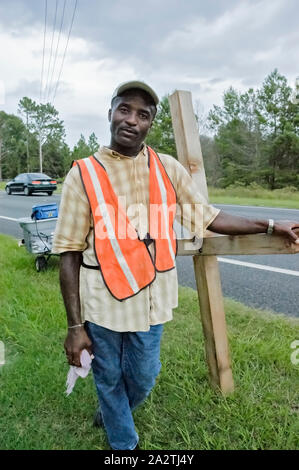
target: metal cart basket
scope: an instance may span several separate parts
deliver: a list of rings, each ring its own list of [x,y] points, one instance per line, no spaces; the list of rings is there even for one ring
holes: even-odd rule
[[[22,241],[29,253],[36,254],[38,255],[35,260],[35,265],[38,272],[46,269],[48,261],[51,255],[52,244],[57,218],[51,218],[39,220],[32,220],[30,217],[19,219],[19,223],[23,231],[24,237]]]

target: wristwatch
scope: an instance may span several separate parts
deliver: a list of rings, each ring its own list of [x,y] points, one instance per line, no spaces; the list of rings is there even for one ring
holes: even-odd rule
[[[273,233],[274,227],[274,221],[273,219],[269,219],[267,231],[266,233],[269,235],[271,235]]]

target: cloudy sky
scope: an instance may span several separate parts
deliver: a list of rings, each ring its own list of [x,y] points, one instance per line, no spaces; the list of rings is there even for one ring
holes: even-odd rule
[[[0,109],[17,114],[17,105],[20,98],[28,96],[36,100],[53,100],[55,89],[60,75],[54,103],[64,121],[67,133],[67,142],[73,147],[82,133],[87,137],[95,131],[100,143],[109,144],[109,129],[107,117],[111,94],[118,83],[132,79],[140,79],[149,83],[161,97],[177,89],[191,90],[194,102],[198,102],[205,113],[215,104],[220,104],[223,92],[231,85],[241,90],[260,86],[264,78],[276,67],[288,80],[292,87],[299,72],[299,0],[173,0],[78,0],[73,26],[62,69],[62,63],[76,0],[47,0],[47,23],[44,47],[45,0],[0,0]],[[41,85],[43,57],[44,57],[43,80]],[[56,10],[56,25],[53,29]]]

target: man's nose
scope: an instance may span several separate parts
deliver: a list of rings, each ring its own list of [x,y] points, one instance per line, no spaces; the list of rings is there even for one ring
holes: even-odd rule
[[[126,117],[126,121],[128,125],[129,124],[131,126],[136,126],[137,124],[137,114],[134,112],[129,113]]]

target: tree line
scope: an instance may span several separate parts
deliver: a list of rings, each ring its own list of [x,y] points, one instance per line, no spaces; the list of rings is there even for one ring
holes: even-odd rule
[[[214,105],[206,117],[197,114],[198,121],[206,132],[201,134],[200,138],[206,173],[208,182],[211,186],[218,187],[258,185],[272,190],[285,187],[292,187],[299,190],[299,108],[298,101],[294,100],[292,88],[287,84],[287,79],[276,70],[267,76],[259,89],[249,88],[246,92],[242,93],[231,87],[223,93],[223,102],[221,106]],[[176,156],[176,150],[171,121],[170,110],[167,95],[161,101],[156,119],[147,140],[148,144],[153,146],[156,150]]]
[[[43,172],[53,177],[57,178],[64,177],[70,167],[73,160],[86,157],[94,153],[98,148],[97,136],[93,132],[87,140],[81,135],[76,145],[71,150],[65,141],[66,134],[63,121],[59,119],[59,113],[51,103],[39,104],[27,97],[23,97],[19,102],[18,107],[18,115],[10,114],[0,111],[0,180],[14,178],[18,173],[33,172]]]
[[[275,69],[264,80],[261,87],[256,89],[251,88],[242,93],[232,87],[224,92],[222,105],[213,107],[205,117],[197,111],[200,139],[208,182],[211,186],[218,187],[258,185],[271,189],[286,187],[299,188],[299,104],[292,97],[292,89],[287,83],[287,79]],[[0,180],[13,177],[18,173],[39,171],[42,163],[43,171],[56,178],[66,175],[72,161],[93,154],[98,148],[97,138],[93,132],[86,141],[83,134],[72,150],[66,145],[64,124],[59,118],[58,111],[50,104],[38,104],[29,98],[25,97],[20,100],[18,108],[18,116],[0,111]],[[146,141],[151,146],[157,151],[177,156],[172,126],[168,96],[164,96],[159,104],[157,115]]]

